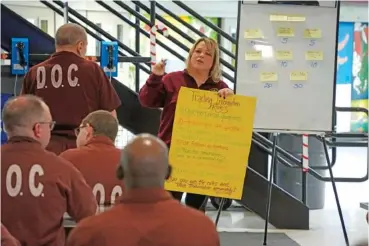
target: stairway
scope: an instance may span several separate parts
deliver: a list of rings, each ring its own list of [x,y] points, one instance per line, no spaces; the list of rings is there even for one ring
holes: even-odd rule
[[[157,134],[159,124],[160,110],[143,108],[139,103],[137,93],[115,79],[112,79],[112,83],[118,94],[122,102],[122,106],[117,109],[118,119],[121,125],[134,134],[145,133]],[[9,50],[11,37],[28,37],[30,41],[30,52],[34,54],[50,54],[54,52],[54,39],[2,4],[1,5],[2,45],[3,50]],[[274,186],[272,193],[272,202],[270,218],[270,223],[278,228],[287,229],[309,229],[309,209],[298,200],[277,186]],[[265,219],[265,213],[267,194],[268,181],[264,176],[255,171],[252,167],[263,163],[250,163],[250,165],[245,182],[243,196],[239,202]],[[3,79],[10,77],[10,73],[3,68],[1,74]],[[113,1],[120,7],[129,7],[120,1]],[[235,80],[228,74],[223,72],[223,76],[231,81]],[[233,66],[222,60],[222,64],[234,70]],[[63,13],[61,9],[56,9],[54,4],[53,10],[59,14]],[[180,6],[186,8],[184,4],[179,1],[174,1]],[[54,1],[58,6],[62,7],[63,3],[59,1]],[[140,5],[141,8],[148,11],[151,10],[146,6]],[[116,15],[121,15],[116,11],[110,11]],[[70,13],[76,14],[73,9],[69,9]],[[125,49],[124,44],[120,44],[120,48]],[[146,67],[140,66],[143,70],[147,72]],[[163,4],[157,6],[164,8]],[[100,6],[105,3],[99,2]],[[155,16],[160,19],[159,14]],[[254,149],[258,149],[258,147],[253,146]],[[250,157],[250,162],[254,159]],[[140,4],[138,1],[133,3]]]
[[[136,93],[122,83],[113,78],[112,79],[112,83],[122,102],[122,105],[117,110],[118,119],[121,125],[126,129],[135,134],[146,132],[156,135],[159,125],[160,110],[143,108],[138,101]],[[2,49],[8,51],[10,47],[10,41],[12,37],[28,37],[30,41],[30,54],[51,54],[55,51],[54,44],[54,38],[43,32],[8,8],[2,4],[1,7],[1,29],[2,39],[1,45]],[[151,124],[147,124],[147,121],[152,122]],[[10,26],[9,23],[13,23]]]

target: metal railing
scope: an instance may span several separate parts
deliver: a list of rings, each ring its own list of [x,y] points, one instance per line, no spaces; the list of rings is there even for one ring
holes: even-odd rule
[[[135,50],[133,50],[71,8],[65,8],[69,13],[86,24],[89,28],[86,28],[87,33],[96,39],[102,41],[101,37],[89,29],[90,28],[104,36],[112,41],[117,41],[120,48],[119,53],[123,58],[118,58],[123,62],[133,62],[136,67],[136,93],[139,89],[139,70],[150,73],[150,69],[148,65],[151,59],[150,57],[140,57],[140,33],[149,38],[150,36],[148,32],[140,27],[140,21],[151,27],[155,24],[156,19],[161,22],[174,32],[178,34],[191,43],[196,40],[182,31],[177,27],[173,25],[163,17],[156,13],[156,7],[177,21],[197,35],[201,37],[205,35],[166,8],[160,3],[153,1],[150,2],[150,7],[138,1],[132,1],[135,6],[134,9],[121,1],[112,1],[117,5],[135,17],[135,21],[133,22],[105,2],[96,0],[97,3],[135,29],[136,33],[135,46]],[[368,147],[367,134],[347,133],[333,133],[326,138],[316,137],[322,142],[327,159],[328,165],[334,166],[337,159],[337,147]],[[233,44],[236,44],[236,40],[217,26],[207,20],[196,12],[180,1],[172,1],[178,6],[218,33],[222,37],[228,40]],[[277,156],[278,161],[286,167],[302,169],[302,160],[298,158],[279,146],[276,146]],[[258,133],[254,132],[252,141],[269,155],[272,155],[272,141]],[[317,179],[326,182],[331,182],[330,177],[325,177],[319,174],[316,170],[325,170],[329,167],[315,166],[311,165],[308,173]],[[45,5],[61,16],[65,16],[62,10],[55,6],[56,5],[62,8],[66,7],[62,1],[40,1]],[[363,182],[368,180],[368,169],[365,177],[356,178],[338,177],[333,179],[337,182]],[[157,44],[165,49],[183,62],[185,58],[175,50],[157,39]],[[363,108],[349,108],[337,107],[335,112],[362,112],[368,114],[368,110]],[[189,48],[170,35],[166,38],[186,52]],[[232,59],[236,57],[233,53],[227,50],[220,44],[220,51],[227,55]],[[235,71],[235,67],[221,58],[221,63],[231,71]],[[223,76],[234,83],[234,77],[223,71]],[[140,9],[150,14],[150,21],[140,14]],[[332,147],[332,160],[329,160],[328,150],[328,146]],[[78,23],[73,17],[66,15],[69,22]],[[129,58],[123,51],[133,56]],[[306,189],[306,178],[303,185]]]
[[[150,7],[138,1],[131,1],[135,4],[136,8],[134,9],[121,1],[112,1],[137,19],[133,22],[107,3],[99,0],[94,1],[119,18],[127,24],[136,29],[136,43],[140,42],[138,33],[142,34],[148,38],[150,37],[149,33],[140,27],[140,21],[150,26],[154,25],[156,19],[164,24],[165,26],[191,43],[195,43],[195,39],[191,37],[180,29],[172,24],[163,17],[155,12],[156,7],[157,7],[196,34],[201,37],[206,35],[195,28],[167,9],[161,4],[154,1],[150,1]],[[51,1],[39,1],[51,9],[58,14],[62,16],[67,20],[73,23],[77,23],[79,22],[68,14],[70,14],[80,20],[88,26],[86,29],[87,33],[99,41],[103,40],[100,36],[88,29],[90,28],[111,41],[117,41],[120,48],[119,55],[124,56],[128,56],[122,52],[122,50],[134,56],[139,56],[139,48],[137,45],[134,50],[133,50],[99,27],[69,6],[67,7],[66,3],[57,0]],[[236,43],[236,40],[225,32],[219,27],[210,22],[183,3],[179,1],[172,1],[195,17],[200,21],[211,28],[224,38],[228,39],[232,44]],[[181,61],[185,61],[185,58],[174,49],[157,39],[156,43]],[[169,34],[166,38],[174,44],[184,51],[188,52],[189,48]],[[235,59],[235,54],[225,48],[219,43],[220,52],[228,56],[232,59]],[[232,72],[235,70],[233,65],[221,58],[220,63]],[[140,69],[147,73],[150,73],[150,69],[142,64],[138,64],[137,58],[135,63],[136,69]],[[222,71],[222,76],[234,84],[234,77],[230,75],[226,72]],[[150,14],[150,20],[141,15],[139,11],[141,9]],[[136,76],[136,89],[139,89],[139,85],[137,81],[140,76]],[[147,63],[147,59],[143,59],[141,63]],[[61,10],[54,5],[56,5],[63,9]],[[163,35],[162,31],[157,31]],[[135,74],[139,74],[137,70]]]
[[[327,162],[327,165],[333,166],[337,159],[336,152],[336,147],[368,147],[367,134],[353,133],[335,133],[327,137],[334,139],[333,141],[329,141],[325,138],[316,136],[322,142],[324,149],[325,155],[329,156],[328,150],[328,146],[332,146],[332,161]],[[278,160],[282,164],[287,167],[294,168],[303,168],[302,164],[302,160],[296,157],[290,153],[279,146],[276,146],[277,156]],[[271,154],[273,144],[270,140],[258,133],[254,132],[253,137],[256,140],[254,141],[258,146],[267,151],[268,154]],[[326,182],[330,182],[331,181],[330,177],[324,177],[315,170],[325,170],[329,167],[315,166],[310,166],[308,173],[319,180]],[[364,182],[368,180],[369,161],[367,164],[367,168],[365,176],[357,178],[339,177],[335,177],[333,181],[340,182]],[[346,108],[338,107],[335,111],[346,112],[362,112],[368,114],[368,110],[364,108]],[[367,140],[358,142],[352,141],[345,142],[345,144],[337,144],[336,138],[352,139],[353,136],[356,140],[358,137]]]
[[[165,18],[157,14],[156,13],[155,8],[158,4],[157,2],[151,0],[151,9],[144,4],[138,1],[132,1],[135,5],[146,12],[150,14],[150,20],[147,19],[138,12],[133,9],[123,2],[121,1],[112,1],[129,13],[134,16],[147,25],[152,26],[153,24],[152,22],[154,18],[161,22],[173,31],[190,42],[194,44],[195,40],[165,19]],[[95,0],[96,2],[109,11],[128,24],[132,26],[132,23],[128,22],[126,17],[107,4],[102,1]],[[185,61],[185,57],[184,57],[163,43],[157,40],[157,44],[165,49],[180,60]],[[189,47],[188,47],[177,40],[177,39],[170,35],[169,34],[166,38],[183,50],[187,52],[189,51]],[[234,66],[233,66],[222,58],[221,57],[220,63],[232,71],[234,71]],[[222,72],[223,77],[234,83],[234,78],[227,73],[223,71]],[[226,54],[232,54],[234,59],[235,55],[228,51],[220,45],[220,50]],[[166,8],[166,13],[171,13],[171,17],[176,16],[175,18],[176,20],[181,19]],[[204,18],[200,16],[202,18],[199,20],[205,23],[211,23]],[[148,34],[147,32],[143,30],[139,27],[135,27],[140,29]],[[212,24],[218,30],[220,28]],[[162,4],[159,6],[163,8]],[[158,32],[162,34],[161,30]]]
[[[83,16],[76,11],[69,7],[68,8],[68,12],[72,14],[83,22],[87,24],[90,28],[101,34],[107,38],[111,40],[114,40],[118,42],[118,46],[123,49],[127,52],[134,56],[139,57],[141,57],[138,53],[134,51],[103,30]],[[51,3],[47,1],[39,1],[42,3],[46,6],[53,10],[56,13],[62,16],[64,16],[64,12],[60,9],[55,6]],[[104,41],[103,40],[100,36],[86,28],[86,32],[90,35],[96,39],[100,41]],[[137,63],[134,63],[138,68],[150,74],[150,70],[146,67],[141,64]],[[60,6],[58,7],[64,8],[64,3],[60,1],[52,1],[55,3]],[[73,23],[79,23],[75,19],[69,16],[68,16],[67,20]],[[124,56],[122,57],[126,57],[128,56],[121,51],[122,50],[118,50],[119,55]]]

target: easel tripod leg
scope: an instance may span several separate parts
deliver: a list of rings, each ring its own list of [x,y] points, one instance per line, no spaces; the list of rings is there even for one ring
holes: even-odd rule
[[[336,202],[339,215],[342,228],[344,236],[345,241],[347,246],[349,246],[349,241],[347,232],[345,224],[341,207],[339,199],[335,181],[334,178],[331,164],[329,156],[327,144],[325,139],[323,137],[322,140],[327,163],[329,171],[331,181],[333,189]]]
[[[220,218],[221,212],[222,212],[225,201],[224,197],[223,199],[222,197],[220,203],[218,210],[215,223],[215,224],[217,228],[218,224]]]
[[[264,236],[264,240],[263,245],[267,245],[267,237],[269,220],[271,204],[272,189],[273,185],[273,181],[274,171],[277,159],[276,152],[277,137],[277,133],[273,133],[273,137],[272,154],[270,172],[269,176],[268,193],[267,199],[266,214],[265,223]]]
[[[202,204],[199,209],[200,210],[204,212],[205,213],[206,212],[206,208],[209,198],[209,196],[205,196],[204,200]]]

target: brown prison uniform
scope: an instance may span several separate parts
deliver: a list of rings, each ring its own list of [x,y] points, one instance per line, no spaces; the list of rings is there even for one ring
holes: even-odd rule
[[[66,246],[174,246],[220,246],[219,237],[214,224],[208,217],[202,213],[191,208],[186,207],[180,204],[177,200],[173,199],[169,193],[161,189],[137,189],[124,192],[120,203],[108,211],[81,221],[71,233],[67,240]]]
[[[21,246],[18,240],[12,236],[6,228],[1,223],[1,246]]]
[[[95,136],[84,146],[74,149],[70,149],[60,154],[60,157],[64,158],[72,163],[82,174],[85,178],[87,183],[92,187],[95,196],[99,205],[109,205],[114,204],[116,199],[122,195],[123,189],[122,182],[116,178],[116,171],[120,158],[120,150],[115,147],[113,142],[108,137],[102,136]]]
[[[2,145],[1,152],[2,161],[1,166],[1,218],[2,222],[12,235],[19,240],[22,245],[33,246],[47,245],[60,246],[64,245],[65,241],[65,237],[63,225],[63,217],[66,212],[75,220],[78,221],[96,213],[97,207],[95,199],[90,188],[85,181],[81,173],[69,162],[43,149],[39,143],[32,139],[27,137],[11,137],[7,144]]]
[[[75,142],[76,138],[74,134],[74,129],[78,127],[83,118],[93,111],[100,110],[105,110],[110,112],[117,109],[122,104],[120,100],[107,76],[96,62],[89,61],[71,52],[64,51],[55,53],[47,60],[31,68],[24,78],[21,94],[32,94],[41,97],[49,107],[56,125],[53,131],[48,150],[53,152],[59,154],[67,149],[76,147]]]

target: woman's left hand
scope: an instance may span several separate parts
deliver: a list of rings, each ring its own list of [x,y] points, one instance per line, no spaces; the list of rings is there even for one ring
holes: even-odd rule
[[[224,88],[220,90],[219,89],[218,94],[219,96],[225,98],[231,95],[235,95],[234,94],[233,90],[232,90],[228,88]]]

